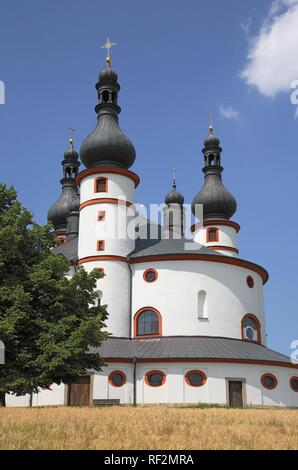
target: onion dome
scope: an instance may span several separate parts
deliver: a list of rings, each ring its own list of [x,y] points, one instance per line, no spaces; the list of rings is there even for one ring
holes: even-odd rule
[[[173,204],[177,204],[181,206],[183,206],[184,202],[184,198],[183,195],[176,190],[176,182],[175,173],[173,176],[173,183],[172,187],[173,189],[169,192],[165,198],[165,204],[168,205]]]
[[[122,131],[119,126],[118,121],[118,114],[122,111],[117,103],[120,87],[117,74],[112,70],[109,57],[108,56],[104,70],[100,73],[98,82],[96,85],[98,96],[98,103],[95,108],[98,118],[97,125],[93,131],[86,137],[81,146],[80,152],[81,160],[87,168],[98,166],[114,166],[128,169],[134,163],[136,156],[134,145]]]
[[[203,204],[203,214],[204,220],[209,219],[230,219],[236,211],[237,205],[235,198],[225,187],[222,182],[222,176],[223,168],[221,165],[221,154],[222,150],[219,139],[213,134],[213,126],[210,125],[209,130],[209,134],[204,143],[204,147],[202,151],[204,155],[204,159],[205,165],[202,171],[205,175],[205,180],[204,185],[200,192],[194,197],[192,204],[192,211],[195,216],[195,211],[196,205]]]
[[[67,218],[67,222],[66,231],[67,240],[71,240],[70,239],[78,236],[79,230],[79,216],[80,198],[77,196],[71,203],[69,209],[69,213]]]
[[[78,198],[77,193],[77,187],[75,181],[80,163],[78,160],[78,153],[74,150],[72,138],[69,140],[70,146],[64,155],[64,160],[62,161],[63,171],[63,177],[60,182],[62,186],[62,193],[58,199],[51,207],[48,212],[48,221],[54,225],[55,230],[64,231],[66,228],[68,215],[73,202],[76,202]]]

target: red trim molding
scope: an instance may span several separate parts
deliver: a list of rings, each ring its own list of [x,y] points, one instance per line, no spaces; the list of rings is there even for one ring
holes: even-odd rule
[[[257,329],[257,343],[260,343],[261,345],[261,324],[259,320],[254,314],[249,313],[244,315],[241,321],[241,336],[242,340],[250,342],[256,342],[254,341],[250,341],[249,339],[245,339],[243,329],[244,331],[244,322],[246,318],[249,318],[256,323]]]
[[[92,256],[79,259],[78,263],[79,265],[82,264],[90,262],[100,261],[119,261],[128,263],[127,262],[127,258],[125,257],[114,255],[99,255],[95,256]]]
[[[233,221],[221,219],[214,219],[212,220],[205,220],[198,223],[192,225],[191,227],[191,231],[193,232],[198,229],[204,227],[211,226],[215,225],[216,226],[220,225],[229,226],[235,229],[237,234],[239,232],[241,228],[239,224]]]
[[[158,387],[164,385],[164,384],[166,381],[166,377],[165,373],[159,370],[152,370],[148,372],[147,372],[145,376],[145,381],[148,386],[153,387]],[[160,374],[162,377],[162,382],[159,384],[151,384],[149,381],[148,377],[154,374]]]
[[[261,383],[263,387],[269,390],[273,390],[277,387],[278,383],[276,376],[270,373],[266,373],[262,375],[261,379]],[[273,380],[273,382],[272,386],[268,386],[265,382],[266,377],[267,377]]]
[[[138,310],[134,316],[133,322],[134,324],[134,337],[139,338],[146,338],[157,337],[162,336],[162,317],[159,311],[156,309],[152,307],[144,307],[139,310]],[[157,315],[158,319],[158,332],[157,334],[139,335],[137,333],[137,323],[139,316],[145,311],[152,311]]]
[[[229,257],[224,255],[211,255],[201,254],[186,253],[182,254],[170,254],[158,255],[142,256],[135,258],[130,259],[130,263],[133,264],[156,261],[189,260],[193,260],[213,262],[221,263],[225,264],[234,265],[248,269],[257,273],[262,279],[264,284],[268,281],[269,275],[265,269],[258,265],[254,263],[244,260],[233,257]]]
[[[217,245],[211,245],[213,246],[208,246],[206,247],[212,250],[221,250],[233,252],[237,254],[239,254],[239,250],[236,248],[227,246]]]
[[[108,379],[109,383],[114,387],[119,387],[123,386],[126,382],[126,374],[119,370],[115,370],[110,373]],[[113,376],[116,375],[116,374],[121,376],[121,380],[122,379],[120,384],[115,384],[112,379],[113,379]]]
[[[267,361],[248,359],[236,359],[214,358],[192,358],[188,357],[184,358],[155,358],[151,358],[139,359],[137,363],[179,363],[177,362],[186,363],[215,363],[238,364],[247,364],[269,366],[274,366],[287,368],[294,369],[298,369],[298,365],[296,364],[278,361]],[[103,358],[106,362],[113,363],[132,363],[132,358]]]
[[[81,181],[85,178],[91,175],[104,174],[116,174],[128,177],[129,178],[134,182],[136,188],[140,182],[140,179],[138,175],[131,171],[123,168],[109,167],[93,167],[95,168],[90,168],[82,171],[78,174],[76,178],[76,182],[77,186],[80,186]]]
[[[185,375],[185,381],[189,386],[196,387],[200,387],[206,384],[207,378],[204,372],[200,370],[190,370],[192,371],[188,371]],[[189,379],[189,376],[193,374],[197,374],[201,376],[202,377],[202,381],[201,384],[192,384]]]
[[[81,204],[79,210],[81,210],[85,207],[92,205],[104,203],[110,204],[123,205],[128,207],[133,206],[133,203],[123,200],[115,198],[96,198],[88,200]]]
[[[145,282],[150,283],[151,283],[155,282],[158,278],[158,272],[154,269],[152,268],[148,268],[150,269],[145,270],[143,274],[143,278]],[[155,277],[154,279],[150,281],[146,279],[146,275],[151,272],[154,273]]]

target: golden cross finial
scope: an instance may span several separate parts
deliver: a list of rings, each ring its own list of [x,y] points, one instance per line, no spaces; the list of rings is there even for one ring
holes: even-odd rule
[[[209,127],[209,131],[212,132],[213,130],[213,115],[211,112],[209,115],[210,122]]]
[[[115,47],[116,43],[112,43],[108,37],[107,40],[105,44],[101,46],[101,48],[105,48],[107,50],[107,54],[106,61],[109,62],[111,61],[110,54],[110,50],[114,45]]]
[[[73,126],[71,125],[67,127],[69,128],[68,129],[70,133],[69,144],[70,142],[71,147],[73,147],[73,137],[75,130]]]

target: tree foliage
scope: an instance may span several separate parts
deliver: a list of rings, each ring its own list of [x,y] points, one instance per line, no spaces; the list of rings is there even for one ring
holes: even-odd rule
[[[55,238],[50,225],[41,226],[34,222],[31,213],[19,203],[15,189],[0,185],[0,339],[5,343],[5,365],[0,365],[0,403],[5,404],[5,393],[13,393],[19,395],[36,392],[41,388],[53,383],[67,383],[77,376],[85,374],[88,369],[99,371],[102,366],[102,361],[96,349],[107,336],[103,329],[107,314],[106,307],[98,305],[98,296],[95,289],[97,280],[102,274],[96,271],[89,273],[79,267],[72,277],[67,276],[71,265],[63,256],[52,254],[51,249],[55,244]]]

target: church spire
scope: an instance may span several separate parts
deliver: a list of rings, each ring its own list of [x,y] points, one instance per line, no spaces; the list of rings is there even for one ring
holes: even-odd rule
[[[135,149],[132,143],[122,131],[119,126],[118,119],[121,109],[118,104],[118,94],[120,90],[117,73],[111,67],[110,48],[116,43],[111,43],[109,39],[103,47],[107,49],[108,53],[104,70],[100,73],[98,82],[96,86],[98,97],[98,102],[95,108],[98,118],[96,127],[84,141],[81,146],[80,152],[82,161],[87,168],[102,166],[116,166],[128,169],[134,162],[135,158]]]
[[[69,140],[69,147],[65,152],[63,161],[61,162],[63,169],[63,177],[60,182],[62,187],[62,191],[60,196],[56,202],[51,207],[48,212],[48,219],[54,226],[58,238],[65,239],[67,222],[68,215],[73,202],[77,200],[77,187],[75,181],[78,171],[80,165],[78,152],[75,150],[74,145],[73,136]]]
[[[212,115],[210,115],[209,134],[204,142],[204,147],[202,151],[204,156],[204,163],[203,172],[205,176],[205,180],[204,185],[200,192],[194,197],[192,204],[192,210],[195,216],[196,209],[196,205],[202,204],[203,208],[204,220],[209,219],[230,219],[236,211],[237,205],[236,201],[232,194],[225,188],[222,182],[222,176],[223,168],[221,165],[221,155],[222,149],[220,146],[220,141],[214,134],[214,130],[212,120]]]

